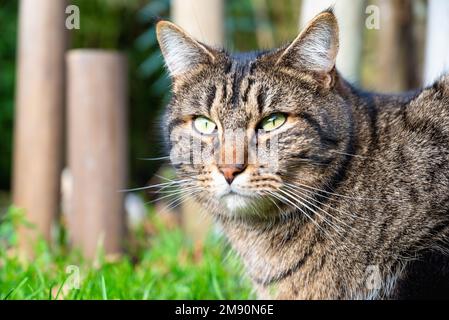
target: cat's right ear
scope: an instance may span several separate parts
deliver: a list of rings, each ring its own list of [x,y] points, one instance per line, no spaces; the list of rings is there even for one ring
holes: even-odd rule
[[[168,21],[161,21],[157,23],[156,30],[157,38],[167,67],[172,78],[187,74],[201,65],[206,64],[213,63],[215,58],[212,52],[202,44],[192,38],[178,26]]]
[[[316,76],[315,78],[327,86],[332,84],[339,45],[339,30],[337,21],[332,8],[324,11],[315,17],[289,46],[281,51],[281,55],[276,57],[276,65],[301,72],[312,73]]]

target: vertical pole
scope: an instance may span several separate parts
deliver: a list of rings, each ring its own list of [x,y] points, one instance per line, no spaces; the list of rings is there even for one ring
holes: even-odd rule
[[[45,239],[50,240],[52,223],[59,210],[59,183],[62,164],[63,144],[63,118],[65,70],[64,57],[66,46],[65,10],[67,1],[41,0],[21,0],[20,4],[19,21],[18,56],[18,68],[16,101],[14,159],[13,166],[13,201],[16,206],[24,209],[28,221],[35,225],[35,229],[24,228],[20,230],[20,241],[22,249],[30,252],[30,246],[38,234],[43,235]]]
[[[173,21],[184,29],[196,39],[210,45],[222,46],[224,39],[224,0],[172,0],[171,13]]]
[[[409,0],[377,0],[380,10],[380,29],[378,33],[377,45],[378,49],[377,56],[379,60],[379,67],[380,72],[377,77],[376,89],[385,92],[399,92],[413,88],[419,85],[418,81],[416,49],[413,28],[413,1]]]
[[[68,162],[73,184],[70,202],[69,231],[73,245],[81,248],[86,257],[93,258],[100,244],[108,254],[120,253],[124,230],[124,194],[120,191],[126,187],[127,169],[127,68],[126,59],[119,53],[97,50],[72,50],[67,54],[68,90]]]
[[[365,0],[303,0],[300,17],[300,25],[302,29],[316,15],[322,11],[334,5],[335,5],[335,13],[339,22],[340,32],[340,49],[337,61],[337,68],[348,80],[356,82],[360,80],[360,68],[363,42],[364,20],[363,21],[364,13]]]
[[[173,21],[185,30],[196,39],[210,45],[222,46],[224,39],[224,0],[172,0],[171,12]],[[199,205],[190,199],[182,203],[182,222],[184,230],[190,237],[199,242],[203,240],[209,229],[211,224],[209,215],[202,214]]]
[[[445,0],[430,0],[429,3],[427,25],[427,36],[424,79],[425,85],[431,85],[440,76],[449,70],[449,1]]]

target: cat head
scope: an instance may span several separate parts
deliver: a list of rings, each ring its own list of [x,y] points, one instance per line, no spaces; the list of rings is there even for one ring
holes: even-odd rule
[[[221,49],[214,48],[195,40],[173,23],[162,21],[157,24],[157,36],[173,85],[172,89],[173,97],[166,110],[165,126],[171,160],[176,169],[185,191],[193,196],[211,212],[226,217],[253,217],[268,218],[278,216],[294,208],[294,193],[307,194],[307,187],[322,187],[337,175],[350,134],[347,106],[337,91],[338,75],[335,66],[339,44],[337,19],[329,9],[314,18],[295,40],[283,47],[269,51],[231,54]]]

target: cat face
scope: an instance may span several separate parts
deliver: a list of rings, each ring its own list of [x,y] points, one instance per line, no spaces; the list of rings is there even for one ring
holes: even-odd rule
[[[317,187],[322,186],[335,175],[350,133],[348,114],[343,101],[335,91],[335,61],[338,49],[338,29],[335,17],[330,11],[320,14],[289,46],[267,52],[233,54],[210,48],[194,40],[176,26],[168,22],[159,22],[157,28],[158,39],[169,71],[173,81],[173,97],[167,109],[165,120],[171,160],[176,169],[185,192],[189,193],[213,213],[231,217],[252,217],[267,218],[279,215],[295,207],[294,192],[304,191],[301,186]]]

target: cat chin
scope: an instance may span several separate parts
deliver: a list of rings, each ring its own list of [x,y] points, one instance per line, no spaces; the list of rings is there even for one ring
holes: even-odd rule
[[[233,193],[222,197],[220,200],[222,205],[225,209],[227,215],[231,216],[240,217],[245,217],[258,216],[262,215],[264,211],[263,204],[260,199],[249,197]]]
[[[247,197],[236,194],[230,194],[225,196],[221,199],[226,209],[232,214],[249,211],[250,206],[251,208],[252,199],[251,199]]]

